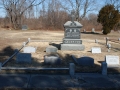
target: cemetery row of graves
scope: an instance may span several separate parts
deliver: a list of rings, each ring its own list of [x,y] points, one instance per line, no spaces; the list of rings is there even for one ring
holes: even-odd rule
[[[112,39],[108,37],[105,37],[94,30],[90,33],[85,32],[81,33],[80,29],[82,28],[82,24],[76,21],[74,21],[74,15],[72,15],[72,20],[65,23],[64,26],[64,34],[63,32],[58,34],[53,32],[47,32],[49,33],[43,32],[39,32],[41,33],[35,32],[29,32],[28,34],[27,30],[20,35],[24,34],[24,38],[29,37],[27,41],[23,42],[22,46],[18,49],[15,49],[13,54],[7,58],[7,59],[0,63],[1,69],[2,70],[50,70],[69,70],[70,74],[74,75],[75,72],[92,72],[101,73],[106,76],[108,68],[112,68],[111,72],[115,71],[119,72],[119,66],[120,48],[119,46],[120,42],[120,38]],[[17,37],[21,38],[23,37],[19,37],[20,33],[19,34],[13,33],[17,36],[12,35],[11,38],[13,41],[13,37],[16,39]],[[37,39],[37,37],[41,37],[43,39]],[[35,33],[37,34],[32,34]],[[52,38],[51,40],[49,39]]]

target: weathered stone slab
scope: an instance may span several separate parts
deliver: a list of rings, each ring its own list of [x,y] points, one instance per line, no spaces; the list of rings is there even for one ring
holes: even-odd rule
[[[78,50],[83,51],[85,48],[85,46],[81,44],[61,44],[61,50]]]
[[[93,66],[94,64],[94,59],[90,57],[80,57],[82,58],[78,58],[77,61],[79,65],[86,66]]]
[[[16,58],[16,62],[19,63],[31,63],[31,53],[18,53]]]
[[[110,55],[106,55],[105,59],[107,64],[110,65],[118,65],[119,63],[119,56]]]
[[[101,48],[99,47],[92,47],[92,53],[101,53]]]
[[[24,47],[23,52],[24,53],[35,53],[36,52],[36,48],[34,47],[29,47],[31,46],[27,47]]]
[[[58,48],[57,48],[53,46],[49,46],[46,48],[46,52],[49,53],[57,53]]]
[[[57,65],[61,64],[61,60],[59,56],[57,55],[45,55],[44,58],[44,63],[47,64],[52,64]]]

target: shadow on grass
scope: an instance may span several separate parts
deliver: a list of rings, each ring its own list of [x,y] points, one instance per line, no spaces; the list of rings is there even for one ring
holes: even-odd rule
[[[57,50],[61,50],[61,44],[52,43],[48,44],[54,46],[57,48],[59,49]]]
[[[96,34],[103,35],[101,33],[93,32],[80,32],[83,34]]]
[[[41,59],[37,58],[33,57],[35,58],[32,57],[32,63],[30,64],[23,64],[19,63],[21,64],[16,63],[16,57],[15,57],[8,62],[5,66],[6,68],[6,66],[17,67],[34,67],[38,68],[36,67],[47,68],[63,68],[68,67],[69,69],[69,63],[75,63],[76,67],[75,71],[80,73],[83,72],[89,73],[88,72],[94,73],[92,72],[99,73],[101,72],[101,65],[95,64],[93,65],[95,66],[84,66],[76,64],[71,55],[69,54],[67,54],[63,55],[58,53],[58,54],[62,60],[61,64],[59,65],[48,65],[44,64],[44,57],[43,59],[42,57],[42,62],[40,62]],[[11,47],[9,46],[5,48],[1,51],[3,54],[0,54],[0,56],[5,55],[3,56],[8,56],[10,57],[13,53],[14,55],[14,49]],[[24,71],[28,73],[30,72],[37,73],[39,72],[44,73],[48,73],[46,74],[51,73],[56,73],[52,70],[47,71],[43,70],[40,70],[36,71]],[[120,73],[120,70],[115,68],[111,68],[113,69],[108,70],[108,74],[109,72],[112,73]],[[64,71],[63,69],[63,72],[62,71],[58,71],[60,75],[61,73],[65,72],[63,73],[66,73],[67,72],[68,74],[68,71]],[[6,59],[2,60],[0,61],[6,61],[4,60]],[[18,72],[20,71],[18,70],[17,70]],[[101,63],[103,62],[98,62]],[[57,70],[56,71],[57,73]]]

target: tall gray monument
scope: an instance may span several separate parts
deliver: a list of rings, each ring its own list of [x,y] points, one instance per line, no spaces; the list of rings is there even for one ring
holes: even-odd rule
[[[82,45],[82,40],[80,39],[81,35],[80,36],[81,32],[80,34],[80,28],[82,28],[82,26],[78,21],[74,21],[75,15],[74,16],[75,12],[73,10],[71,13],[71,21],[67,21],[64,25],[64,34],[63,43],[61,45],[61,50],[84,50],[85,46],[84,48],[84,45]]]

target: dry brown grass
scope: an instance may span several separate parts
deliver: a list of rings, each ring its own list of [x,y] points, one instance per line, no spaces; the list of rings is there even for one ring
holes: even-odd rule
[[[108,37],[112,39],[116,39],[120,38],[120,33],[116,32],[112,32],[111,34],[107,35],[102,35],[101,31],[96,34],[92,34],[88,32],[85,34],[86,33],[81,33],[81,38],[83,41],[83,45],[85,45],[85,50],[83,51],[64,51],[58,50],[58,53],[62,59],[62,63],[60,66],[58,65],[44,65],[44,60],[43,56],[46,54],[45,50],[48,45],[49,47],[49,42],[55,43],[54,44],[58,45],[61,43],[64,36],[64,31],[46,31],[32,30],[24,31],[4,30],[0,30],[0,62],[4,62],[8,57],[14,53],[14,49],[19,48],[21,47],[23,42],[24,42],[29,38],[31,38],[31,40],[47,40],[48,42],[31,42],[26,46],[30,46],[37,47],[37,49],[36,53],[32,53],[32,63],[30,64],[16,64],[15,58],[9,62],[8,62],[6,66],[22,67],[68,67],[70,62],[74,62],[72,58],[71,59],[71,55],[75,55],[78,58],[84,56],[88,56],[94,58],[94,60],[95,66],[91,67],[85,67],[76,65],[76,71],[78,72],[82,71],[83,72],[99,72],[101,67],[101,62],[105,60],[105,55],[116,55],[120,57],[120,43],[109,42],[112,46],[112,47],[110,51],[111,52],[107,52],[107,49],[105,45],[105,37]],[[91,48],[93,47],[101,47],[102,51],[102,53],[98,54],[92,54],[91,52]],[[99,43],[95,43],[95,39],[99,39],[98,40]],[[56,42],[53,40],[56,40],[60,42]],[[118,69],[117,71],[119,71]]]

